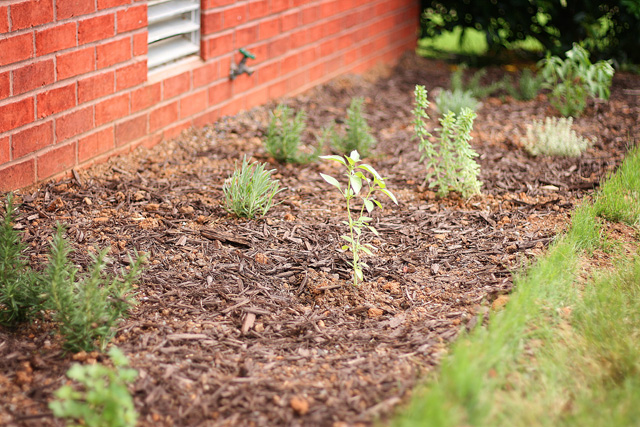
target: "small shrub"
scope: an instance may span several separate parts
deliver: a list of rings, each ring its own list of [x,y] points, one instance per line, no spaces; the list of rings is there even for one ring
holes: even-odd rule
[[[128,360],[117,347],[112,347],[109,351],[109,355],[114,367],[113,368],[100,364],[86,365],[74,364],[67,372],[67,376],[81,385],[80,391],[69,385],[64,385],[54,393],[57,399],[49,403],[49,407],[52,411],[55,417],[66,418],[69,422],[74,421],[90,427],[132,427],[136,425],[138,415],[135,410],[133,399],[126,385],[134,381],[138,374],[136,370],[128,368]]]
[[[464,91],[456,90],[452,91],[448,90],[443,90],[436,98],[435,102],[438,109],[441,114],[445,114],[451,111],[458,116],[464,108],[474,111],[479,108],[480,104],[476,98],[475,99],[470,91]]]
[[[597,98],[608,100],[610,95],[610,87],[614,73],[614,69],[609,62],[603,61],[593,64],[589,59],[589,53],[583,48],[574,43],[573,48],[566,52],[566,60],[561,60],[558,56],[547,57],[539,63],[544,80],[543,87],[551,90],[550,97],[550,102],[565,117],[572,116],[577,117],[585,110],[588,97]]]
[[[274,170],[267,171],[264,164],[255,163],[249,164],[245,155],[239,170],[236,162],[235,170],[230,178],[226,180],[223,186],[226,209],[240,217],[253,218],[258,215],[264,216],[273,205],[273,198],[281,191],[279,181],[271,179],[271,175]]]
[[[498,81],[485,86],[482,85],[481,80],[486,74],[486,69],[481,69],[477,71],[470,77],[466,83],[464,80],[464,74],[467,67],[465,64],[461,64],[451,75],[450,88],[451,92],[469,92],[471,97],[478,99],[481,99],[489,96],[503,89],[505,85],[503,81]]]
[[[471,139],[470,134],[476,114],[468,108],[463,108],[459,116],[449,110],[440,120],[440,125],[438,143],[434,144],[430,141],[431,135],[426,129],[425,121],[428,117],[426,110],[429,104],[424,86],[417,85],[415,89],[414,131],[419,141],[418,149],[422,152],[421,160],[426,165],[426,180],[430,188],[438,187],[438,194],[445,197],[450,190],[459,191],[465,198],[480,192],[481,183],[477,178],[480,168],[473,158],[479,156],[471,147],[469,143]]]
[[[553,118],[547,117],[544,122],[535,120],[527,127],[526,136],[523,140],[524,147],[532,156],[543,155],[577,157],[594,143],[594,142],[578,135],[572,128],[573,118]]]
[[[8,196],[4,218],[0,226],[0,324],[7,326],[12,326],[20,322],[31,320],[41,308],[42,281],[40,276],[29,267],[27,259],[24,253],[26,246],[21,240],[19,232],[13,228],[15,217],[14,213],[15,207],[13,202],[14,196],[10,192]]]
[[[352,99],[350,106],[347,111],[346,128],[345,134],[341,135],[330,129],[333,148],[337,152],[345,155],[354,151],[358,151],[363,158],[369,156],[373,147],[376,143],[375,138],[370,133],[370,129],[366,120],[362,114],[362,108],[365,98],[357,97]]]
[[[525,68],[520,75],[517,85],[511,83],[510,79],[505,79],[505,87],[511,96],[518,100],[527,101],[535,98],[542,88],[543,81],[542,76],[533,72],[532,70]]]
[[[92,256],[93,261],[87,274],[78,276],[78,269],[69,261],[70,247],[63,237],[64,229],[59,224],[53,237],[49,259],[49,265],[45,273],[47,284],[45,308],[52,310],[53,320],[59,323],[59,330],[65,341],[63,345],[69,351],[92,351],[97,345],[102,350],[115,333],[115,327],[120,320],[127,315],[131,305],[135,303],[132,295],[132,286],[140,274],[144,257],[137,256],[135,260],[130,260],[129,270],[122,277],[105,274],[108,248],[104,249],[96,256]]]
[[[338,162],[346,168],[347,185],[344,191],[338,180],[328,175],[320,174],[325,181],[336,187],[345,200],[348,221],[344,222],[349,228],[349,234],[340,236],[349,244],[342,246],[342,250],[352,250],[352,260],[349,264],[353,269],[354,273],[353,278],[355,287],[363,278],[362,267],[368,267],[366,263],[360,260],[362,254],[373,255],[371,251],[376,249],[370,244],[362,244],[360,239],[363,231],[367,229],[377,236],[377,230],[369,224],[373,219],[363,214],[366,208],[367,214],[373,211],[376,205],[382,209],[381,203],[375,199],[374,192],[379,191],[391,198],[393,202],[397,204],[395,196],[386,188],[386,184],[374,168],[367,164],[359,164],[360,157],[357,151],[353,151],[349,156],[321,156],[321,158]],[[351,211],[352,207],[351,200],[359,196],[362,202],[358,218],[353,217]],[[367,184],[363,194],[363,184]],[[366,171],[371,177],[365,176]]]
[[[281,103],[271,114],[271,119],[268,127],[265,147],[268,153],[275,159],[280,162],[301,163],[308,163],[317,159],[321,152],[322,147],[320,143],[311,154],[301,151],[301,138],[306,126],[305,122],[307,114],[303,111],[298,111],[293,117],[293,109]]]

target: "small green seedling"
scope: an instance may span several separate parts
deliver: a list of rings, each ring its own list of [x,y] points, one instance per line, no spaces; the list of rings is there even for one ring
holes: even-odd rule
[[[49,403],[49,407],[53,412],[55,417],[68,419],[70,426],[72,421],[79,422],[83,425],[91,427],[132,427],[136,425],[138,415],[135,409],[132,397],[127,387],[128,384],[134,381],[138,374],[136,370],[127,367],[129,362],[120,349],[113,347],[109,350],[109,355],[114,367],[113,368],[100,364],[86,365],[74,364],[67,372],[67,376],[81,385],[81,391],[69,385],[64,385],[54,393],[57,399]]]
[[[317,160],[322,150],[322,139],[312,153],[301,151],[301,138],[306,126],[305,121],[307,116],[303,110],[298,111],[294,117],[292,108],[280,103],[271,114],[271,119],[267,131],[265,146],[267,152],[275,159],[280,162],[295,163],[308,163]]]
[[[386,195],[396,204],[398,203],[394,195],[387,189],[384,180],[373,167],[367,164],[360,164],[360,154],[355,150],[348,156],[339,156],[335,155],[321,156],[321,158],[338,162],[346,167],[347,184],[345,190],[338,180],[331,176],[320,173],[321,177],[330,184],[336,187],[345,200],[348,221],[342,222],[349,227],[349,234],[340,236],[349,244],[342,246],[342,250],[352,250],[352,262],[348,263],[354,270],[353,283],[356,287],[359,281],[363,280],[363,267],[368,267],[366,263],[360,260],[362,253],[372,255],[375,248],[370,244],[361,242],[362,232],[366,229],[378,236],[377,230],[370,223],[373,219],[365,215],[365,211],[369,215],[377,205],[382,210],[382,205],[375,197],[374,192],[380,192]],[[354,217],[351,212],[352,200],[359,197],[362,203],[358,218]]]
[[[532,156],[545,155],[575,157],[579,156],[591,146],[595,142],[579,135],[572,129],[573,121],[572,117],[564,118],[546,117],[544,122],[536,120],[531,124],[527,126],[526,136],[523,140],[524,147]]]
[[[333,148],[337,152],[345,155],[353,151],[358,151],[362,157],[368,157],[373,147],[376,143],[375,139],[370,133],[370,129],[366,120],[363,116],[362,109],[365,98],[357,97],[352,99],[351,103],[347,111],[346,127],[346,131],[344,135],[339,134],[333,130],[333,126],[330,126],[328,132],[331,136]]]
[[[271,175],[275,170],[265,170],[265,164],[255,163],[249,164],[245,155],[239,170],[237,163],[234,171],[231,177],[226,180],[223,186],[223,192],[225,196],[225,206],[228,211],[234,213],[240,217],[253,218],[259,215],[264,216],[273,205],[275,195],[282,191],[278,180],[272,180]]]
[[[454,90],[455,91],[443,90],[436,98],[435,103],[440,113],[445,114],[451,111],[458,116],[464,107],[475,112],[482,104],[474,97],[470,91]]]
[[[418,140],[418,150],[422,151],[421,162],[425,162],[426,170],[426,175],[425,179],[430,188],[437,187],[439,196],[446,196],[450,190],[458,191],[466,198],[480,192],[481,183],[477,178],[481,169],[474,159],[478,155],[469,144],[473,122],[476,116],[474,112],[464,107],[458,116],[450,110],[440,120],[439,137],[436,144],[431,142],[432,135],[427,131],[426,121],[429,117],[426,112],[429,105],[426,89],[421,85],[417,85],[415,89],[414,126],[414,131]]]
[[[591,64],[588,51],[575,43],[573,48],[565,53],[567,59],[563,60],[556,56],[548,57],[544,59],[538,64],[541,69],[541,73],[544,79],[543,88],[551,89],[550,102],[565,117],[570,116],[577,117],[585,110],[588,97],[597,98],[608,100],[610,95],[610,87],[614,73],[614,69],[609,62],[601,61],[595,64]]]

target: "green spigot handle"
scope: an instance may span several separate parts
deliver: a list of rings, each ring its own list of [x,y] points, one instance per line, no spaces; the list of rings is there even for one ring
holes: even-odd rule
[[[240,48],[239,51],[244,57],[252,59],[255,59],[255,55],[251,53],[247,50],[243,49],[245,48]]]

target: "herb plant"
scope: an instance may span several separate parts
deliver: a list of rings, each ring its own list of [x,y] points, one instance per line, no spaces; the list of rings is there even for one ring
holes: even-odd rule
[[[344,190],[338,180],[331,176],[320,173],[321,177],[330,184],[336,187],[345,200],[348,220],[343,223],[349,227],[349,234],[340,236],[349,244],[342,246],[342,250],[352,250],[352,262],[348,263],[353,269],[353,283],[356,287],[359,281],[363,281],[363,267],[368,267],[366,263],[360,260],[362,253],[370,255],[375,248],[370,244],[361,242],[362,232],[367,229],[377,236],[378,232],[370,223],[373,219],[365,215],[365,210],[368,215],[374,210],[375,206],[382,208],[381,204],[375,197],[374,192],[380,192],[386,195],[397,205],[397,198],[387,189],[384,180],[373,167],[367,164],[359,164],[361,159],[358,152],[354,150],[349,156],[321,156],[321,158],[338,162],[346,168],[347,185]],[[358,197],[362,200],[358,218],[354,217],[351,212],[353,200]]]
[[[13,227],[15,216],[14,196],[11,192],[8,196],[4,218],[0,226],[0,324],[7,326],[12,326],[19,322],[31,320],[41,308],[40,294],[42,293],[42,282],[39,275],[30,269],[25,253],[26,245],[21,241],[19,233]]]
[[[352,99],[350,106],[347,111],[346,127],[346,131],[344,135],[339,134],[332,130],[330,132],[332,135],[332,144],[335,151],[345,155],[355,150],[359,152],[362,157],[368,157],[373,147],[376,143],[375,138],[371,135],[369,126],[362,114],[362,108],[365,98],[357,97]]]
[[[563,118],[553,118],[547,117],[544,122],[535,120],[532,124],[528,126],[526,136],[523,140],[524,147],[531,155],[536,156],[541,154],[546,155],[576,157],[578,156],[593,144],[594,142],[578,135],[572,128],[573,121],[573,117]]]
[[[475,72],[467,82],[464,81],[464,73],[467,68],[466,64],[462,64],[452,73],[451,77],[450,86],[451,92],[469,92],[469,96],[473,98],[480,99],[487,97],[504,88],[504,81],[498,81],[485,86],[482,85],[481,80],[486,74],[486,69],[481,69]],[[445,111],[440,111],[444,113]]]
[[[507,89],[511,96],[519,100],[526,101],[530,100],[536,97],[542,88],[543,80],[541,75],[533,72],[531,69],[525,68],[520,75],[517,86],[509,85],[511,84],[506,85]]]
[[[445,114],[451,111],[452,112],[457,115],[465,108],[475,111],[479,108],[480,104],[477,99],[473,97],[472,92],[468,91],[456,90],[452,91],[448,90],[443,90],[436,98],[435,102],[438,109],[441,114]]]
[[[268,127],[265,145],[267,152],[275,159],[280,162],[299,163],[308,163],[317,159],[320,154],[323,146],[320,144],[314,149],[313,153],[306,153],[300,150],[302,135],[305,129],[306,112],[302,111],[298,111],[293,117],[293,110],[285,104],[279,104],[271,114],[271,119]]]
[[[575,43],[573,48],[565,53],[567,59],[563,60],[556,56],[548,57],[542,60],[539,64],[544,81],[543,88],[551,89],[550,102],[564,116],[579,116],[585,110],[588,97],[597,98],[608,100],[610,95],[610,87],[614,73],[614,69],[609,62],[601,61],[595,64],[591,64],[588,51]]]
[[[236,162],[235,169],[231,177],[226,180],[223,186],[223,190],[225,197],[225,203],[226,209],[240,217],[253,218],[257,216],[264,216],[273,205],[273,198],[281,191],[279,181],[271,179],[271,175],[274,170],[269,171],[265,170],[265,164],[255,163],[249,164],[245,155],[239,170]]]
[[[64,385],[54,393],[57,399],[49,403],[49,407],[53,412],[54,416],[76,421],[90,427],[132,427],[136,425],[138,414],[136,413],[132,397],[126,385],[132,383],[138,375],[137,371],[128,367],[128,361],[120,349],[113,347],[109,351],[109,355],[114,367],[113,368],[100,364],[86,365],[74,364],[67,372],[67,376],[81,385],[80,391],[69,385]]]
[[[480,192],[481,183],[477,178],[481,167],[473,159],[479,155],[471,148],[469,142],[471,138],[470,134],[476,114],[468,108],[463,108],[459,116],[449,110],[440,120],[439,138],[436,145],[431,142],[432,135],[427,131],[425,121],[429,118],[426,112],[429,105],[426,89],[418,84],[415,89],[414,129],[418,142],[418,148],[422,153],[421,160],[425,165],[427,171],[425,181],[429,183],[430,188],[438,186],[438,195],[446,196],[450,190],[459,191],[465,198]]]
[[[59,224],[53,237],[48,267],[45,273],[45,278],[48,284],[45,307],[52,310],[53,319],[59,323],[59,331],[65,340],[64,347],[71,351],[92,351],[97,345],[102,350],[115,333],[115,327],[122,317],[126,316],[131,305],[135,303],[132,293],[132,286],[140,274],[144,257],[138,255],[135,260],[130,260],[129,270],[122,277],[106,274],[108,248],[101,250],[97,256],[92,256],[93,262],[87,274],[78,275],[78,269],[69,261],[70,247],[63,237],[64,229]]]

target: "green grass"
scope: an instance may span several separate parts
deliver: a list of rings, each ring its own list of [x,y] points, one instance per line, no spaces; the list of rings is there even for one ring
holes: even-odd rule
[[[628,259],[621,255],[614,270],[595,270],[587,281],[578,281],[582,259],[598,248],[605,248],[612,244],[604,235],[598,215],[637,226],[640,201],[637,195],[640,190],[640,148],[632,149],[620,169],[605,182],[595,196],[593,203],[585,203],[574,212],[570,229],[562,236],[525,272],[515,277],[515,290],[504,310],[492,313],[487,326],[478,328],[458,340],[440,367],[415,393],[411,404],[390,423],[397,426],[518,426],[597,425],[618,426],[637,425],[640,416],[640,358],[640,253]]]
[[[482,56],[488,54],[489,48],[484,32],[470,28],[466,30],[462,43],[460,43],[461,27],[457,27],[452,31],[443,33],[437,37],[420,39],[418,43],[417,53],[422,56],[432,58],[444,58],[451,54],[466,56]],[[542,52],[544,47],[536,40],[532,38],[528,38],[520,42],[512,43],[508,48],[512,50],[521,50],[531,52]]]

